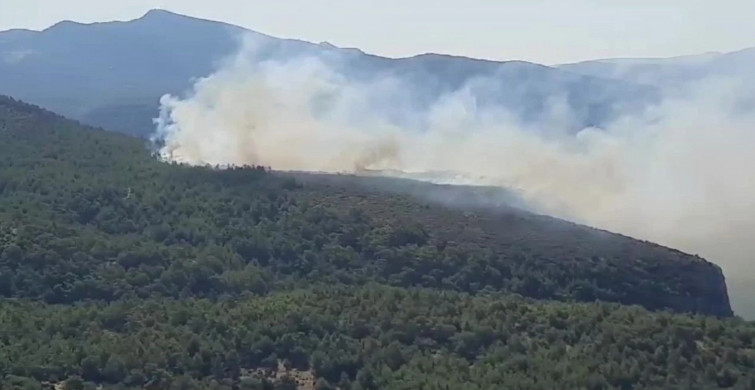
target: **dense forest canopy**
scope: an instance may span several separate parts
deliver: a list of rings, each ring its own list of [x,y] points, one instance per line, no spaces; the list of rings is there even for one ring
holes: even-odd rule
[[[314,373],[317,388],[392,389],[483,389],[502,388],[525,389],[677,389],[752,388],[755,365],[755,325],[741,321],[658,313],[610,304],[538,303],[524,299],[491,294],[473,295],[433,290],[411,290],[369,285],[361,288],[335,287],[279,293],[266,297],[223,301],[158,299],[66,306],[11,302],[3,303],[0,330],[8,346],[0,351],[0,366],[16,381],[27,378],[54,383],[72,373],[81,379],[115,388],[181,389],[186,388],[264,388],[265,376],[255,375],[260,368],[276,369],[280,360],[295,373]]]
[[[400,389],[515,388],[519,389],[752,388],[755,371],[755,324],[727,318],[732,314],[720,268],[702,259],[663,247],[537,215],[503,205],[480,208],[449,200],[476,195],[481,189],[452,189],[396,180],[271,172],[263,167],[213,168],[159,163],[141,140],[89,128],[24,103],[0,96],[0,298],[0,388],[36,389],[59,384],[70,390],[100,386],[110,389],[236,389],[281,388]]]

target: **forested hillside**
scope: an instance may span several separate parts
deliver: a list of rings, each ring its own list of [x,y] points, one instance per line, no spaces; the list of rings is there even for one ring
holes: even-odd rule
[[[155,160],[141,140],[85,127],[10,98],[0,98],[0,294],[3,298],[0,319],[0,388],[36,389],[65,382],[66,388],[230,389],[291,388],[290,376],[320,388],[388,389],[587,388],[753,388],[755,325],[735,319],[716,319],[732,315],[720,269],[705,260],[670,249],[502,206],[473,207],[457,200],[479,193],[479,189],[453,189],[402,181],[338,176],[276,173],[261,167],[221,169],[172,165]]]
[[[511,209],[473,213],[409,195],[400,195],[363,185],[365,179],[313,175],[308,179],[272,173],[260,167],[219,170],[163,164],[153,159],[140,140],[84,128],[49,113],[5,100],[2,106],[0,202],[4,295],[45,300],[49,303],[69,303],[90,299],[109,301],[128,296],[215,297],[246,292],[257,294],[318,283],[362,284],[369,281],[405,287],[418,286],[475,293],[482,290],[513,292],[536,298],[589,301],[597,299],[664,309],[729,316],[731,311],[720,269],[702,259],[654,245]]]
[[[0,334],[5,347],[0,350],[0,366],[7,374],[5,387],[40,382],[56,383],[67,377],[70,388],[80,388],[81,381],[102,384],[107,388],[188,389],[296,389],[286,378],[299,379],[302,388],[333,389],[654,389],[752,389],[755,384],[755,325],[738,320],[720,320],[709,317],[674,315],[608,304],[541,303],[493,294],[473,296],[464,294],[424,290],[417,291],[369,285],[361,288],[325,288],[225,301],[156,299],[127,301],[108,305],[97,303],[73,306],[56,306],[27,302],[6,302],[0,306]],[[267,372],[277,369],[281,360],[280,382]]]

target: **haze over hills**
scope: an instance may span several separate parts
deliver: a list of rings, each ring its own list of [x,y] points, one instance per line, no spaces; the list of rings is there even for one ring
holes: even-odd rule
[[[618,79],[641,84],[668,87],[710,78],[734,78],[752,81],[755,77],[752,71],[755,60],[755,48],[750,48],[730,53],[712,53],[668,58],[652,59],[633,58],[613,59],[606,59],[561,65],[557,68],[585,75],[614,79]]]
[[[65,21],[42,31],[15,30],[0,32],[0,92],[32,102],[91,124],[114,130],[145,136],[152,132],[160,97],[167,93],[180,95],[190,89],[195,79],[207,76],[219,67],[221,61],[240,49],[242,34],[268,47],[258,60],[311,56],[323,58],[344,74],[355,79],[394,77],[409,87],[410,101],[419,106],[442,94],[458,90],[476,79],[485,78],[485,88],[472,89],[479,103],[501,106],[521,118],[531,120],[547,113],[554,98],[563,99],[576,117],[573,128],[604,125],[618,115],[639,110],[658,101],[659,95],[654,86],[677,80],[681,81],[718,73],[749,69],[755,60],[751,51],[706,55],[704,60],[691,62],[680,59],[656,60],[603,60],[565,65],[555,68],[520,61],[498,62],[436,54],[419,55],[411,58],[392,59],[366,54],[356,49],[341,49],[326,43],[316,44],[295,40],[279,39],[231,25],[188,17],[161,10],[154,10],[134,21],[87,24]]]
[[[563,99],[572,111],[579,113],[578,126],[598,125],[617,115],[615,106],[638,108],[656,97],[652,88],[616,81],[578,75],[549,67],[520,61],[498,62],[434,54],[398,59],[389,59],[367,54],[355,49],[340,49],[328,44],[314,44],[302,41],[278,39],[230,25],[187,17],[156,9],[135,21],[98,23],[87,25],[63,21],[41,32],[20,30],[0,32],[0,92],[21,98],[94,125],[143,136],[152,132],[160,97],[166,93],[180,94],[190,89],[195,79],[210,75],[222,60],[240,49],[242,35],[265,47],[256,60],[315,56],[334,66],[345,76],[357,80],[392,77],[400,80],[410,94],[407,100],[418,106],[426,105],[438,96],[464,88],[467,83],[482,78],[486,79],[485,87],[472,91],[480,103],[500,106],[525,119],[533,119],[547,111],[552,97]]]

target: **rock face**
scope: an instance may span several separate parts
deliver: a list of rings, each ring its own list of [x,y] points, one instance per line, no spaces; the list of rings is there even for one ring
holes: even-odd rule
[[[699,312],[712,314],[718,316],[728,317],[733,315],[727,290],[727,286],[721,269],[717,266],[707,263],[699,263],[692,266],[688,278],[693,295],[684,297],[671,298],[672,301],[671,306],[679,307],[683,311]],[[696,286],[701,291],[697,291]]]

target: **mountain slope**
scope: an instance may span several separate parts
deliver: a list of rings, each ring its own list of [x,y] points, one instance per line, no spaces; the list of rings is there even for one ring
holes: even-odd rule
[[[151,11],[141,18],[130,22],[114,22],[85,25],[72,22],[62,22],[41,32],[19,30],[0,32],[0,93],[12,95],[97,126],[143,136],[153,132],[152,119],[158,115],[158,99],[165,93],[179,94],[189,89],[194,79],[211,74],[221,60],[239,49],[241,34],[266,47],[259,59],[311,56],[323,59],[346,77],[355,80],[395,77],[399,79],[408,96],[406,100],[419,107],[445,93],[456,91],[472,82],[471,91],[479,103],[506,109],[525,120],[533,120],[549,109],[553,99],[563,99],[578,119],[577,127],[603,123],[617,114],[616,107],[624,110],[639,109],[656,97],[653,88],[580,75],[540,65],[522,62],[498,62],[431,54],[401,59],[390,59],[366,54],[354,49],[341,49],[325,44],[318,45],[300,41],[277,39],[229,25],[182,16],[165,11]]]
[[[732,314],[721,269],[702,259],[668,249],[504,206],[479,210],[449,206],[450,195],[441,196],[446,202],[420,197],[400,188],[401,181],[386,179],[376,186],[370,178],[270,173],[255,167],[220,171],[163,164],[153,160],[142,143],[136,139],[95,131],[4,97],[0,103],[0,160],[7,168],[0,172],[0,229],[3,239],[2,295],[40,299],[53,303],[71,303],[87,299],[112,300],[135,294],[140,295],[215,297],[243,292],[265,293],[287,288],[292,283],[360,284],[371,282],[405,287],[416,286],[471,292],[486,290],[515,292],[529,297],[563,300],[602,300],[641,305],[650,308],[728,316]],[[440,193],[440,187],[420,183],[420,193]],[[473,189],[447,187],[445,191],[468,191]]]
[[[722,271],[704,260],[663,247],[537,215],[490,201],[507,195],[499,189],[445,186],[398,179],[271,172],[258,166],[223,170],[161,163],[152,157],[140,139],[96,130],[10,98],[0,97],[0,296],[0,385],[4,389],[78,388],[129,389],[376,389],[509,388],[543,390],[556,388],[625,389],[750,389],[755,382],[755,324],[731,317]]]

